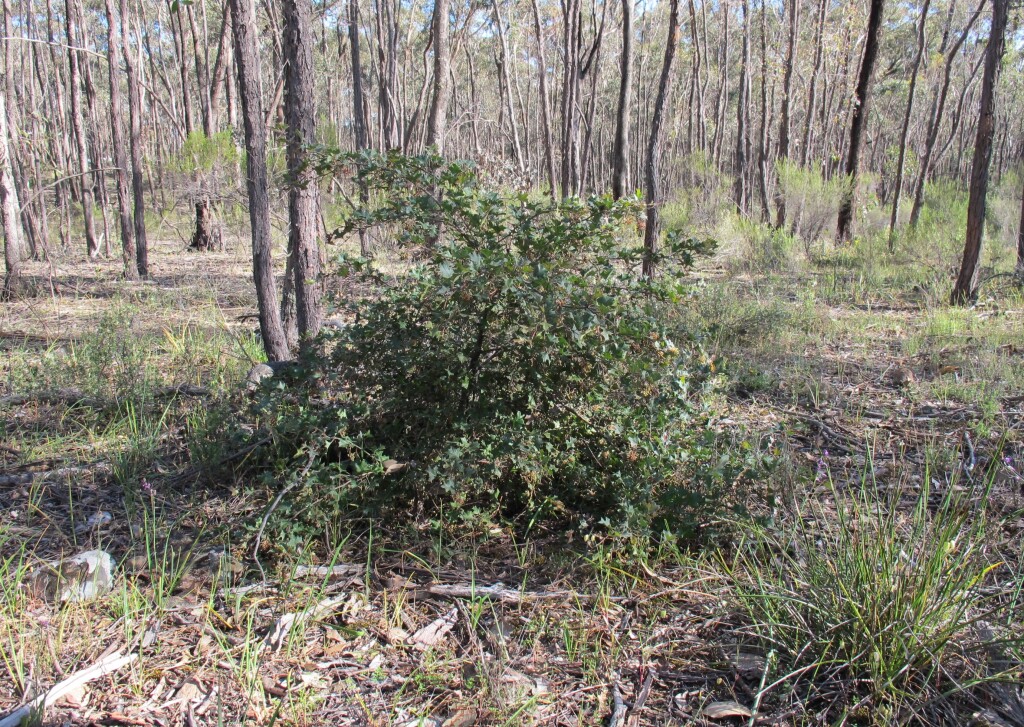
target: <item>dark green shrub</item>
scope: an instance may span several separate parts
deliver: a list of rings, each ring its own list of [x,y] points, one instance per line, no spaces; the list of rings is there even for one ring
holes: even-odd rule
[[[664,312],[682,292],[672,273],[707,245],[670,236],[659,262],[661,277],[652,283],[639,276],[641,252],[636,235],[637,201],[599,197],[551,202],[503,196],[481,188],[470,168],[431,157],[366,156],[339,160],[355,164],[380,205],[353,215],[343,232],[386,224],[405,246],[418,248],[420,262],[396,282],[387,283],[366,260],[344,259],[341,271],[378,291],[367,302],[349,302],[356,323],[328,334],[297,367],[292,384],[278,381],[266,389],[259,405],[263,437],[270,433],[279,470],[308,477],[282,512],[299,522],[358,513],[480,522],[509,517],[528,524],[546,518],[637,534],[667,530],[690,536],[722,507],[726,484],[734,484],[737,467],[715,455],[715,439],[701,422],[700,397],[715,378],[694,344],[666,328]]]

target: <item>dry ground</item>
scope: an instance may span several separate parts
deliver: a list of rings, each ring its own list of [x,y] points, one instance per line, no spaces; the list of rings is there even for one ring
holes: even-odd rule
[[[0,306],[0,417],[0,553],[12,582],[0,584],[0,716],[113,651],[136,656],[134,661],[70,694],[46,713],[46,724],[202,725],[209,724],[381,725],[810,724],[818,719],[792,700],[772,701],[751,717],[766,672],[764,653],[749,642],[728,575],[729,551],[689,553],[665,549],[649,558],[629,557],[607,543],[578,543],[550,533],[522,543],[505,531],[460,540],[362,525],[352,532],[327,534],[293,557],[262,563],[253,557],[251,527],[265,503],[251,502],[233,482],[199,483],[184,445],[209,395],[234,390],[259,350],[252,342],[253,295],[245,251],[191,255],[168,243],[153,251],[153,280],[138,284],[120,282],[117,261],[90,263],[77,259],[30,266],[39,294]],[[841,490],[868,480],[881,490],[897,488],[911,498],[929,479],[966,488],[985,471],[994,471],[1001,534],[994,542],[1012,576],[1017,566],[1024,402],[1024,305],[1014,296],[956,312],[891,292],[854,304],[816,292],[806,277],[729,278],[713,272],[702,279],[690,314],[713,323],[709,344],[734,377],[715,425],[743,431],[784,460],[769,485],[779,502],[829,498],[830,481]],[[88,363],[81,347],[110,320],[160,347],[150,405],[156,413],[126,412],[102,392],[115,391],[121,374],[112,362]],[[97,602],[54,606],[32,593],[30,573],[44,561],[96,547],[107,549],[118,562],[113,592]],[[69,359],[100,371],[89,392],[101,413],[74,403],[74,383],[55,374]],[[111,320],[114,307],[129,311]]]

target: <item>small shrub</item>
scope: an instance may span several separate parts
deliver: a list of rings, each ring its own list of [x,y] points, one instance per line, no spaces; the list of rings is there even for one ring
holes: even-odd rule
[[[273,482],[288,474],[298,495],[279,509],[286,538],[324,518],[360,514],[478,523],[509,517],[526,524],[548,519],[642,535],[666,529],[693,536],[720,508],[741,467],[715,452],[715,438],[702,424],[701,395],[716,379],[695,345],[669,331],[663,311],[677,301],[681,290],[672,274],[674,266],[687,266],[708,245],[670,235],[659,259],[660,279],[646,282],[638,275],[642,251],[636,240],[637,201],[598,197],[558,202],[499,195],[481,187],[471,168],[432,157],[367,156],[328,159],[323,165],[355,164],[380,206],[355,212],[343,232],[386,224],[403,244],[418,249],[421,262],[390,284],[365,260],[344,259],[341,270],[380,291],[373,299],[349,302],[355,324],[324,336],[321,347],[301,361],[291,385],[278,381],[265,391],[256,411],[262,426],[255,436],[275,442],[263,459]]]

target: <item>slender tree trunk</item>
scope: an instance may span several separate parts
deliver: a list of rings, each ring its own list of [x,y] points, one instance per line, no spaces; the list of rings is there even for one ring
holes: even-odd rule
[[[5,272],[4,285],[0,296],[6,299],[16,296],[22,284],[21,262],[23,254],[23,235],[18,194],[13,180],[10,136],[8,125],[8,114],[6,102],[6,92],[0,88],[0,212],[4,232]]]
[[[128,156],[125,143],[120,92],[120,83],[117,73],[116,54],[120,44],[115,17],[112,6],[111,0],[104,0],[104,4],[107,22],[107,43],[110,104],[111,138],[116,168],[115,174],[124,276],[131,280],[138,279],[138,269],[136,263],[135,236],[131,216],[131,206],[128,176]]]
[[[613,156],[612,183],[613,197],[618,199],[625,195],[625,190],[628,183],[627,176],[627,159],[629,152],[629,109],[632,78],[633,0],[621,0],[623,17],[622,38],[622,47],[620,63],[620,80]]]
[[[447,122],[447,112],[450,93],[449,87],[451,50],[449,37],[450,33],[449,0],[434,0],[433,26],[432,30],[433,60],[433,91],[427,120],[426,139],[427,146],[434,146],[439,154],[443,155],[444,151]]]
[[[989,39],[986,53],[977,131],[971,175],[965,246],[959,273],[950,297],[951,305],[961,305],[975,301],[977,297],[977,268],[981,250],[984,230],[986,201],[995,124],[995,95],[1005,47],[1005,34],[1009,12],[1009,0],[992,0],[993,10]]]
[[[88,257],[94,260],[99,254],[99,248],[95,230],[92,187],[89,157],[83,119],[81,93],[81,77],[79,52],[71,49],[78,47],[78,40],[75,28],[78,24],[77,0],[65,0],[65,21],[68,49],[69,77],[68,81],[69,89],[71,123],[77,151],[79,178],[78,186],[82,205]]]
[[[261,83],[255,11],[252,0],[231,0],[239,94],[241,103],[247,156],[247,188],[252,239],[254,280],[256,287],[262,340],[269,360],[277,361],[289,359],[289,350],[280,318],[273,272],[271,231],[266,159],[266,127],[260,87]]]
[[[492,0],[492,7],[499,38],[501,53],[499,87],[503,89],[504,105],[504,112],[508,114],[513,151],[517,167],[522,174],[525,170],[525,165],[516,115],[512,104],[512,90],[509,69],[511,58],[509,52],[504,23],[500,13],[498,0]],[[467,58],[472,59],[469,49],[467,46]],[[474,120],[478,114],[473,113]],[[476,75],[471,73],[471,77]]]
[[[294,259],[295,295],[300,343],[305,344],[318,334],[322,321],[322,289],[320,253],[316,237],[317,207],[317,177],[314,169],[308,165],[307,146],[315,143],[315,110],[312,25],[310,0],[283,0],[285,75],[285,104],[287,139],[287,163],[289,175],[289,254]]]
[[[945,60],[942,83],[939,92],[934,101],[928,124],[924,152],[919,163],[917,179],[914,189],[914,199],[909,224],[913,229],[917,225],[923,205],[924,190],[931,167],[933,153],[943,118],[951,77],[953,64],[963,43],[967,40],[970,31],[988,0],[979,0],[979,4],[958,39],[950,49]]]
[[[895,232],[899,217],[909,131],[914,104],[916,87],[920,66],[926,46],[926,22],[930,4],[930,0],[924,0],[918,27],[916,50],[908,90],[908,99],[901,130],[898,159],[893,188],[893,199],[888,234],[888,248],[891,253],[894,249],[895,243]]]
[[[644,236],[645,253],[641,272],[645,278],[651,279],[655,276],[656,258],[660,232],[660,217],[658,206],[660,202],[659,177],[659,158],[661,130],[664,113],[671,87],[672,73],[672,66],[679,40],[679,0],[670,0],[668,30],[665,52],[651,123],[651,129],[647,147],[646,160],[646,224]]]
[[[359,30],[359,17],[360,13],[358,0],[349,0],[349,19],[348,26],[352,73],[352,89],[355,147],[357,152],[362,152],[368,148],[368,139],[362,80],[362,71]],[[370,252],[367,231],[360,227],[359,234],[361,255],[367,256]],[[361,179],[358,183],[360,203],[364,206],[368,203],[368,191],[365,183]]]
[[[817,79],[821,70],[823,54],[823,36],[828,0],[820,0],[818,11],[818,16],[815,34],[815,49],[813,67],[809,81],[807,107],[801,152],[801,167],[807,168],[810,158],[812,141],[812,131],[817,99]]]
[[[545,44],[538,0],[531,0],[538,51],[538,70],[540,101],[542,116],[542,131],[545,153],[545,160],[550,194],[553,200],[557,195],[557,188],[551,119],[550,99],[547,86],[547,65],[545,57]]]
[[[122,57],[126,70],[129,105],[129,149],[131,166],[136,262],[138,274],[143,277],[148,277],[148,244],[145,217],[145,197],[143,167],[142,112],[140,85],[137,67],[132,56],[132,50],[128,35],[128,17],[127,0],[120,0],[119,7],[122,25],[121,42]]]
[[[788,162],[790,152],[791,110],[791,104],[793,93],[793,86],[792,82],[797,58],[797,41],[799,33],[799,0],[790,0],[789,9],[789,31],[784,72],[783,91],[779,127],[778,163]],[[776,214],[775,227],[782,230],[786,223],[786,202],[781,183],[776,190]]]
[[[867,121],[872,79],[879,48],[879,38],[884,8],[884,0],[871,0],[864,50],[855,93],[853,113],[850,126],[850,137],[846,167],[846,174],[849,188],[844,197],[839,211],[837,229],[837,239],[842,242],[848,241],[853,234],[854,210],[860,163],[860,150]]]
[[[742,0],[741,6],[742,20],[742,49],[739,88],[737,103],[737,130],[734,171],[734,202],[740,214],[748,213],[749,191],[748,183],[749,137],[749,130],[748,126],[750,89],[749,84],[750,41],[749,34],[749,7],[748,0]]]

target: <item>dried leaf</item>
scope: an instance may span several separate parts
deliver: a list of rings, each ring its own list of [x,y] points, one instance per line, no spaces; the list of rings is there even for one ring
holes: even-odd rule
[[[703,710],[703,716],[709,719],[717,720],[735,717],[748,718],[752,716],[751,710],[734,701],[724,701],[720,702],[715,702],[705,706]]]
[[[457,608],[453,608],[443,616],[432,622],[415,633],[411,638],[412,644],[421,650],[425,650],[438,644],[443,638],[448,633],[452,630],[457,622],[458,616]]]

